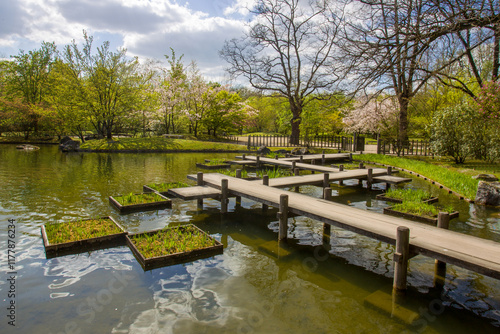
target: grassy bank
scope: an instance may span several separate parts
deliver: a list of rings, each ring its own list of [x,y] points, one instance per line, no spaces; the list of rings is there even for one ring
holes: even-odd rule
[[[455,166],[450,162],[443,160],[437,160],[433,163],[428,159],[423,159],[419,160],[412,158],[406,158],[373,154],[363,154],[355,158],[360,160],[385,164],[410,170],[427,177],[435,181],[440,183],[454,191],[461,194],[470,199],[474,199],[476,195],[479,181],[471,177],[485,171],[489,168],[485,166],[482,170],[468,169],[463,166]]]
[[[115,139],[110,141],[105,139],[88,141],[81,145],[80,149],[95,151],[245,151],[247,150],[246,146],[219,142],[212,142],[183,139],[178,139],[155,137],[149,138],[123,138]]]

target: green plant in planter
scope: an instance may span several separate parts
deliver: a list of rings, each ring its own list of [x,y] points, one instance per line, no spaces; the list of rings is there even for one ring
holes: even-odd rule
[[[236,177],[236,170],[224,169],[220,169],[215,171],[217,173],[234,177]],[[241,177],[243,178],[247,178],[248,176],[248,172],[245,170],[241,170]]]
[[[189,185],[183,182],[167,182],[165,183],[157,183],[147,184],[148,187],[153,189],[159,192],[165,192],[169,190],[170,189],[186,187],[190,186]]]
[[[277,167],[277,168],[262,170],[260,170],[256,171],[256,175],[261,178],[265,175],[268,175],[269,178],[276,178],[290,176],[290,171],[288,170]]]
[[[217,245],[215,241],[207,236],[195,227],[190,225],[185,225],[172,228],[167,228],[153,234],[139,234],[131,236],[131,240],[145,258],[150,258],[185,252]]]
[[[432,195],[428,192],[420,189],[397,189],[391,188],[385,193],[385,197],[388,197],[400,200],[404,201],[402,202],[411,201],[418,202],[430,199]]]
[[[165,199],[161,196],[155,193],[147,193],[139,194],[129,193],[131,194],[120,196],[114,197],[115,200],[122,206],[138,204],[143,204],[156,202],[165,201]]]
[[[49,243],[54,244],[64,243],[99,237],[123,232],[120,228],[109,219],[98,218],[100,219],[81,220],[65,223],[51,223],[45,225],[45,229]]]
[[[225,164],[225,160],[223,159],[213,159],[208,162],[204,163],[205,165],[212,166],[220,165]]]
[[[433,205],[423,202],[414,202],[408,201],[410,202],[405,202],[394,205],[391,209],[395,211],[426,217],[432,218],[437,216],[440,211],[448,212],[453,214],[454,210],[452,206],[448,206],[443,208],[439,208]]]

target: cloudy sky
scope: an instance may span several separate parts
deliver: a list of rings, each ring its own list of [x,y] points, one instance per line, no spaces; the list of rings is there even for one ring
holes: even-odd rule
[[[164,59],[164,54],[170,54],[169,47],[173,48],[177,55],[184,54],[185,63],[195,60],[203,74],[210,80],[224,81],[226,63],[219,57],[218,52],[222,47],[225,40],[241,36],[246,24],[251,18],[246,10],[255,0],[67,0],[2,0],[0,15],[0,58],[7,58],[18,53],[20,49],[27,51],[39,48],[42,41],[53,42],[60,48],[74,40],[80,42],[83,36],[82,31],[87,30],[88,34],[94,37],[94,45],[99,45],[105,41],[110,41],[112,48],[125,47],[128,55],[143,58]]]

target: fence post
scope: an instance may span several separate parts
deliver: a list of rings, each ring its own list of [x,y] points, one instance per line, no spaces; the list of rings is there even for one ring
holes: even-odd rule
[[[251,146],[251,137],[249,134],[248,138],[247,149],[250,150]]]

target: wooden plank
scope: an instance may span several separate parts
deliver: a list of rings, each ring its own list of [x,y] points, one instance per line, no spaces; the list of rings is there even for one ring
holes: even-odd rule
[[[373,238],[394,245],[396,237],[396,231],[399,226],[406,226],[411,230],[410,245],[410,252],[414,254],[421,254],[447,263],[452,264],[489,276],[500,279],[500,243],[426,225],[399,218],[359,209],[297,193],[266,186],[257,183],[230,177],[219,174],[205,174],[204,180],[209,186],[220,187],[220,181],[223,177],[229,180],[228,188],[231,194],[248,198],[278,208],[280,196],[286,193],[289,197],[289,212],[307,217]]]
[[[219,198],[220,194],[221,194],[220,190],[214,189],[213,187],[203,186],[192,186],[194,187],[175,188],[169,189],[168,193],[173,196],[180,198],[184,200],[188,200],[208,198]]]

